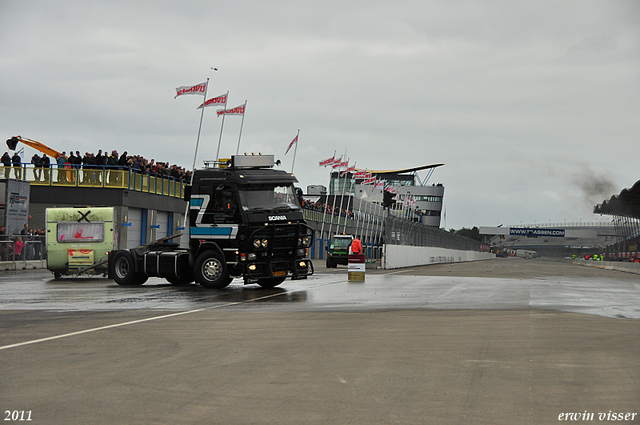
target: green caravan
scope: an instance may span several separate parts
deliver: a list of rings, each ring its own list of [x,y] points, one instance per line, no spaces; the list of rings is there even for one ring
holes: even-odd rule
[[[102,274],[106,276],[108,269],[108,252],[115,249],[117,244],[117,238],[114,227],[114,207],[68,207],[66,208],[47,208],[46,213],[46,238],[48,259],[47,267],[54,275],[57,280],[64,275],[95,274]]]

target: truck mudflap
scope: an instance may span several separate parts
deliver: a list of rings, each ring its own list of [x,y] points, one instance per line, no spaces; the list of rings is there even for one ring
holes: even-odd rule
[[[248,279],[253,280],[268,278],[285,278],[290,277],[292,280],[305,279],[314,273],[313,263],[308,259],[299,259],[291,261],[277,261],[265,263],[255,262],[247,265],[245,273]]]

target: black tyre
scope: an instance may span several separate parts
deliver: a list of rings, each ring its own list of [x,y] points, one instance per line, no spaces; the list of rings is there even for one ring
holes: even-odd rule
[[[62,273],[57,271],[55,271],[53,272],[54,276],[55,281],[56,280],[60,280],[62,277]]]
[[[228,270],[225,261],[222,259],[220,254],[213,250],[209,250],[200,254],[196,260],[194,267],[195,280],[203,287],[213,289],[221,289],[229,285],[233,279],[229,277]]]
[[[286,277],[273,277],[275,278],[260,279],[259,278],[258,283],[261,287],[266,288],[272,288],[282,283],[286,280]]]
[[[120,285],[130,286],[141,285],[147,281],[148,277],[143,273],[136,273],[132,254],[128,251],[116,251],[112,263],[112,275],[115,282]]]

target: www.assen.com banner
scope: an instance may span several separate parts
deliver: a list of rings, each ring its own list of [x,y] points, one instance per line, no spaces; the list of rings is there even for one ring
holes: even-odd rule
[[[565,229],[551,229],[529,228],[510,228],[509,235],[519,235],[526,236],[530,235],[535,236],[561,237],[565,237]]]

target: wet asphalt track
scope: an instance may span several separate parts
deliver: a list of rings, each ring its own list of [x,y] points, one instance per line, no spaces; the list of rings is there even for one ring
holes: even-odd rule
[[[224,291],[207,291],[195,285],[176,287],[156,278],[139,287],[125,289],[102,277],[56,280],[45,270],[0,274],[0,406],[2,412],[31,411],[32,423],[487,423],[557,423],[560,413],[640,412],[640,277],[634,275],[542,260],[498,259],[475,263],[455,264],[389,271],[367,271],[366,282],[348,282],[346,269],[327,270],[319,265],[315,277],[268,290],[236,281]],[[616,423],[640,423],[637,416]]]

